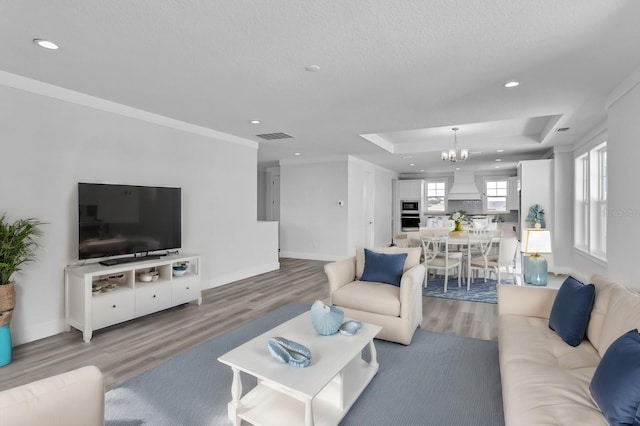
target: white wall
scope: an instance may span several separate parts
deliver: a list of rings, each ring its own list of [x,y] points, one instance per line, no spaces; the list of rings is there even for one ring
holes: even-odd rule
[[[281,256],[317,260],[339,260],[355,254],[355,246],[364,245],[364,234],[366,226],[363,190],[366,180],[371,176],[373,185],[373,210],[371,219],[374,227],[374,246],[388,246],[392,240],[391,218],[392,214],[392,179],[396,177],[395,173],[358,159],[348,156],[316,161],[293,160],[280,162],[280,183],[281,211],[280,216]]]
[[[12,325],[13,343],[18,344],[55,334],[64,330],[64,308],[63,269],[77,259],[78,218],[77,207],[77,185],[78,181],[182,187],[182,235],[184,252],[202,254],[202,287],[208,288],[278,268],[277,247],[277,224],[256,223],[257,145],[225,142],[205,135],[207,129],[177,130],[191,125],[168,120],[169,126],[130,117],[140,115],[161,122],[162,118],[73,92],[31,81],[26,84],[50,93],[46,96],[15,88],[15,78],[2,74],[0,78],[0,137],[2,153],[2,177],[0,181],[0,212],[6,212],[9,219],[35,217],[47,223],[43,227],[44,235],[38,261],[25,267],[23,273],[15,275],[17,299]],[[120,108],[122,113],[106,112]],[[94,103],[99,109],[85,105]]]
[[[312,163],[303,161],[282,161],[280,167],[280,256],[306,259],[327,260],[341,259],[348,257],[347,246],[348,231],[347,218],[348,207],[347,168],[347,157],[340,159]],[[338,205],[338,201],[343,201],[343,206]]]
[[[574,251],[574,222],[573,218],[574,204],[574,158],[572,152],[565,150],[556,149],[554,153],[553,168],[553,220],[554,226],[552,235],[554,268],[554,272],[565,273],[571,273],[574,261],[573,257]]]
[[[640,155],[640,121],[637,116],[640,109],[640,69],[622,85],[624,90],[612,103],[608,110],[608,137],[607,152],[609,179],[608,186],[607,253],[608,263],[608,273],[611,278],[630,288],[640,289],[640,269],[638,265],[638,241],[640,241],[640,186],[637,178]]]

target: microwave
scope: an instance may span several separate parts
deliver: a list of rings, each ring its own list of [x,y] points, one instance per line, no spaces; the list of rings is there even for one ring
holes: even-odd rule
[[[420,210],[420,202],[416,200],[417,201],[401,201],[401,210],[404,212],[419,212]]]

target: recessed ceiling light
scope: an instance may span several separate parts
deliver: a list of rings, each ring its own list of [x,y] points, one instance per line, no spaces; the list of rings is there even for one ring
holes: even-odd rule
[[[425,170],[424,169],[420,169],[420,172],[424,172]]]
[[[499,158],[494,161],[499,162],[503,161],[501,160],[503,159],[499,159]]]
[[[49,49],[51,50],[55,50],[59,49],[59,46],[55,43],[47,40],[41,39],[35,39],[34,38],[33,43],[43,48]]]
[[[253,124],[260,124],[260,120],[251,120],[250,123]]]
[[[504,149],[498,149],[497,152],[500,153],[504,152]]]
[[[295,152],[294,154],[295,156],[299,156],[302,154],[299,152]]]
[[[455,170],[460,170],[460,167],[456,167]]]
[[[520,83],[516,81],[511,81],[506,83],[503,85],[507,88],[512,88],[518,86]]]
[[[318,65],[309,65],[305,67],[305,70],[311,72],[316,72],[320,70],[320,66]]]
[[[499,166],[495,166],[496,169],[501,167]]]
[[[414,163],[410,163],[409,166],[413,166],[412,167],[416,165]]]

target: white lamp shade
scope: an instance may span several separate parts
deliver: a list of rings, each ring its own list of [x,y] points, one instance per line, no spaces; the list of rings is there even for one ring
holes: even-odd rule
[[[526,228],[524,232],[522,243],[521,251],[525,253],[535,254],[546,253],[552,253],[550,231],[546,229],[532,228]]]

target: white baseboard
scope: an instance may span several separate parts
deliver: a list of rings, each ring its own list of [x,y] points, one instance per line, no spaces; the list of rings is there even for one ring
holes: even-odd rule
[[[302,252],[280,251],[279,257],[310,260],[327,261],[333,261],[342,260],[347,258],[350,256],[337,256],[332,254],[312,253]]]
[[[204,290],[221,286],[237,281],[255,276],[264,273],[280,269],[280,262],[270,264],[260,265],[238,271],[228,274],[216,277],[213,279],[206,282],[201,281],[201,289]]]
[[[65,320],[62,319],[41,323],[24,328],[15,327],[12,323],[11,327],[12,335],[12,343],[14,347],[26,343],[34,341],[64,332],[65,331]]]

